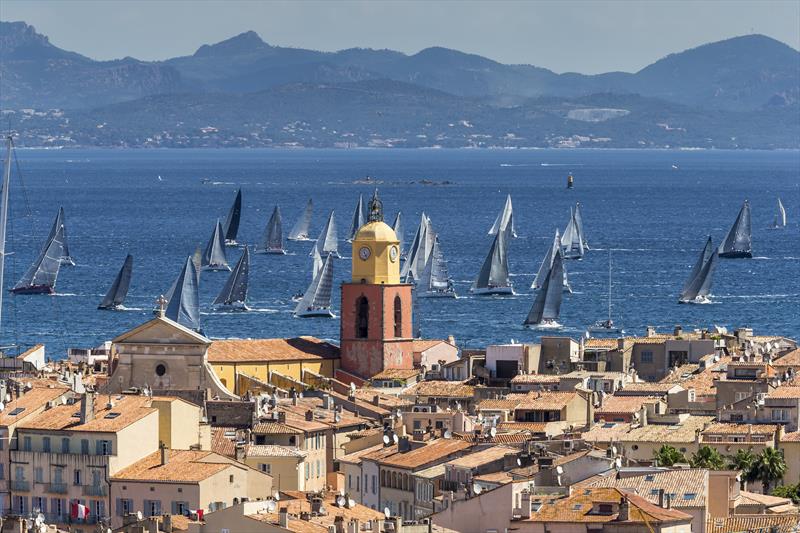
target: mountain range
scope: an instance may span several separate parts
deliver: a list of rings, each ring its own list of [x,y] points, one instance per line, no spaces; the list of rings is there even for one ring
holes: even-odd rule
[[[389,50],[357,49],[327,52],[270,45],[252,30],[215,44],[203,45],[193,54],[149,63],[129,58],[102,62],[59,48],[25,22],[0,22],[0,108],[18,116],[17,124],[29,138],[58,139],[56,124],[68,119],[71,143],[110,145],[145,145],[155,138],[171,145],[203,145],[207,142],[228,145],[271,145],[275,143],[320,146],[368,144],[378,136],[380,145],[533,146],[572,145],[575,137],[600,138],[604,146],[798,147],[800,134],[797,118],[800,107],[800,52],[764,35],[747,35],[709,44],[667,56],[634,73],[614,72],[595,75],[556,72],[531,65],[506,65],[481,56],[435,46],[411,55]],[[454,128],[469,130],[453,137]]]

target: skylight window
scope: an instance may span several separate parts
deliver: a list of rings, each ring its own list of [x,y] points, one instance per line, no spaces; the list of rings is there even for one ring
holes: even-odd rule
[[[697,493],[685,493],[684,495],[684,499],[687,500],[692,500],[696,499],[697,495]]]
[[[573,506],[573,510],[577,511],[582,509],[582,504],[574,504]]]
[[[9,412],[9,416],[16,416],[21,413],[25,411],[25,407],[18,407]]]
[[[651,474],[645,476],[645,481],[653,481],[655,476]]]
[[[103,417],[106,419],[114,419],[120,416],[120,413],[118,412],[110,412]]]
[[[602,427],[605,428],[612,428],[616,426],[616,423],[612,422],[605,422]]]

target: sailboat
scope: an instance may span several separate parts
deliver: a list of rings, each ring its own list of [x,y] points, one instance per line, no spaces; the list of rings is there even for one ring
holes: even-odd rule
[[[508,194],[503,209],[498,215],[488,233],[490,235],[495,235],[499,230],[509,231],[509,236],[515,238],[517,237],[514,227],[513,218],[513,210],[511,196]]]
[[[563,255],[565,259],[581,259],[585,252],[582,236],[576,219],[574,210],[570,207],[570,219],[561,237],[561,244]]]
[[[310,285],[297,305],[294,311],[295,316],[304,318],[313,317],[326,317],[333,318],[334,315],[331,310],[331,299],[333,280],[333,254],[328,254],[325,259],[322,267],[312,281]]]
[[[780,229],[785,227],[787,223],[786,212],[784,207],[780,198],[778,198],[777,203],[777,208],[773,224],[772,223],[771,229]]]
[[[430,257],[430,253],[436,236],[431,224],[429,217],[423,212],[410,249],[407,254],[406,259],[401,270],[401,278],[406,283],[410,283],[420,278],[425,267]]]
[[[364,214],[363,195],[359,195],[359,199],[354,211],[350,228],[348,235],[348,242],[352,242],[361,226],[363,226],[365,221]]]
[[[431,256],[423,271],[421,278],[417,282],[417,296],[424,298],[435,297],[443,297],[456,298],[457,296],[451,279],[448,272],[446,264],[439,242],[438,236],[435,236]]]
[[[317,239],[315,246],[320,257],[332,254],[336,257],[339,257],[338,250],[338,245],[337,230],[335,220],[334,211],[331,211],[325,226]]]
[[[752,258],[752,250],[751,217],[749,201],[746,199],[733,225],[718,249],[718,254],[720,258]]]
[[[62,266],[75,266],[75,263],[69,252],[66,231],[64,209],[60,207],[51,229],[48,240],[57,239],[62,242],[63,248],[62,254],[60,261]]]
[[[589,249],[588,243],[585,234],[582,221],[581,206],[577,201],[574,212],[575,226],[580,237],[581,242],[585,251],[588,251]]]
[[[623,333],[620,329],[616,327],[612,318],[612,310],[611,293],[612,289],[611,274],[611,252],[609,248],[608,257],[608,314],[607,319],[595,322],[596,323],[587,329],[591,332],[600,333]]]
[[[285,249],[284,251],[282,229],[282,220],[279,206],[275,206],[266,228],[264,236],[263,245],[260,251],[267,254],[273,254],[286,255]]]
[[[302,215],[301,216],[292,228],[288,235],[287,239],[294,241],[310,241],[309,232],[310,225],[313,213],[313,203],[312,199],[309,199]]]
[[[402,223],[402,213],[398,212],[395,217],[393,225],[393,229],[399,242],[398,246],[400,251],[400,256],[404,257],[405,253],[404,244],[404,235]]]
[[[679,299],[679,303],[710,303],[709,297],[712,281],[713,274],[719,256],[718,251],[713,248],[711,237],[708,237],[706,244],[698,259],[694,265],[687,280],[684,285]]]
[[[238,261],[231,273],[222,290],[213,302],[214,305],[243,310],[247,310],[246,301],[248,290],[250,259],[248,247],[244,247],[244,251]]]
[[[214,271],[225,270],[230,271],[226,256],[225,248],[224,233],[222,225],[218,219],[213,233],[207,244],[202,256],[201,269]]]
[[[227,246],[237,246],[238,242],[236,241],[240,222],[242,203],[242,194],[241,189],[238,189],[236,196],[223,225],[224,244]]]
[[[553,242],[543,260],[531,285],[531,289],[540,289],[544,283],[548,273],[552,266],[555,256],[561,251],[560,244],[560,240],[561,240],[559,231],[556,228]],[[572,290],[569,282],[566,268],[562,266],[563,270],[563,290],[572,294]]]
[[[57,230],[52,237],[49,237],[36,259],[23,276],[10,291],[15,294],[55,294],[55,286],[63,255],[62,231]]]
[[[563,281],[563,261],[561,253],[557,253],[554,258],[553,265],[548,274],[540,291],[538,291],[530,311],[522,325],[538,329],[556,329],[562,327],[558,322],[563,295],[562,285]]]
[[[106,310],[117,310],[123,308],[123,303],[127,295],[131,281],[132,273],[133,259],[132,255],[128,254],[111,287],[99,305],[97,309]]]
[[[197,275],[191,255],[186,260],[180,274],[172,286],[164,314],[168,318],[192,330],[200,331],[200,319]]]
[[[507,231],[498,231],[495,235],[494,239],[484,262],[476,280],[472,285],[471,292],[478,295],[491,295],[496,294],[513,295],[513,287],[509,280],[509,272],[506,239],[509,237]]]

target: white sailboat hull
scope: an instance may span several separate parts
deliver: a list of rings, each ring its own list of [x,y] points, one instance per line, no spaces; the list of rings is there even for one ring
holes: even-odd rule
[[[218,309],[228,311],[242,311],[242,312],[252,310],[243,302],[234,302],[230,304],[224,304],[216,306]]]
[[[699,296],[694,299],[686,300],[688,299],[680,299],[678,303],[685,304],[694,304],[701,305],[714,303],[706,296]]]
[[[266,250],[262,250],[259,252],[265,254],[278,255],[286,255],[287,253],[285,250],[281,249],[264,249]]]
[[[315,317],[334,318],[335,316],[330,309],[312,309],[308,310],[302,311],[295,313],[295,316],[301,318],[311,318]]]
[[[476,288],[472,288],[470,292],[476,295],[514,295],[513,287],[509,286],[504,287],[494,287]]]
[[[526,324],[525,326],[530,329],[541,330],[550,330],[561,329],[563,326],[555,320],[545,320],[541,322],[536,324]]]
[[[202,272],[203,271],[226,271],[230,272],[231,270],[230,266],[226,265],[208,265],[201,267]]]
[[[309,241],[314,241],[314,239],[310,238],[307,236],[303,237],[299,237],[293,238],[291,237],[287,237],[287,240],[298,242]]]
[[[457,294],[453,291],[449,291],[443,290],[445,291],[430,291],[420,292],[417,296],[421,298],[453,298],[453,299],[457,298]]]

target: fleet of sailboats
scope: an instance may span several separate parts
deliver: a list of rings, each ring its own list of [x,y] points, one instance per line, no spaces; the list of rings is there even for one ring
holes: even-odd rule
[[[110,310],[117,310],[122,308],[130,286],[132,276],[133,256],[128,254],[112,285],[99,305],[97,309]]]
[[[713,273],[716,267],[718,256],[718,250],[714,249],[710,235],[699,257],[692,268],[689,276],[685,282],[679,298],[679,303],[710,303],[709,297],[712,283]]]
[[[213,233],[206,246],[201,258],[201,266],[202,270],[215,271],[225,270],[230,272],[230,268],[228,264],[225,249],[224,231],[221,222],[217,220]]]
[[[720,258],[752,258],[751,214],[749,201],[745,200],[743,205],[739,212],[735,221],[725,238],[720,245],[718,252]]]
[[[228,278],[221,291],[214,301],[213,305],[242,310],[248,310],[246,303],[249,285],[250,256],[248,247],[244,247],[243,253]]]
[[[290,231],[287,238],[292,241],[308,241],[312,240],[309,236],[309,231],[313,213],[313,203],[312,199],[309,199],[302,214]]]
[[[224,244],[227,246],[238,246],[237,238],[241,215],[242,203],[242,193],[241,189],[238,189],[233,203],[226,218],[223,226]]]
[[[446,262],[443,255],[439,241],[438,236],[435,236],[430,258],[425,267],[420,278],[416,284],[417,295],[422,298],[441,297],[455,298],[457,297],[453,282],[449,275]]]
[[[276,205],[268,222],[265,232],[262,245],[260,251],[267,254],[274,254],[285,255],[282,227],[282,220],[279,206]]]

